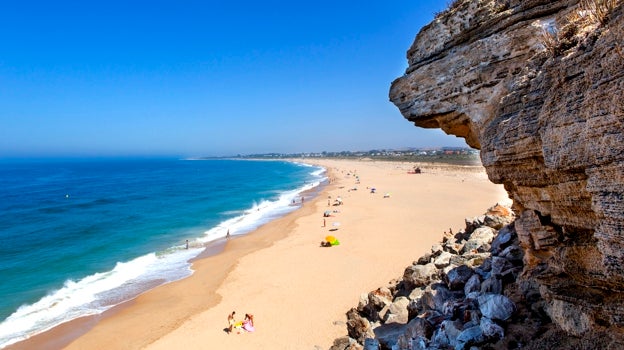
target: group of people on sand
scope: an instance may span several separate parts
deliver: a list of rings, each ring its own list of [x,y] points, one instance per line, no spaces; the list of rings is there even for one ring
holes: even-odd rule
[[[235,329],[237,330],[237,334],[241,334],[242,330],[247,332],[251,332],[255,331],[254,323],[253,319],[253,315],[249,314],[245,314],[245,317],[243,321],[235,321],[235,311],[234,311],[228,315],[228,327],[227,332],[230,333]]]

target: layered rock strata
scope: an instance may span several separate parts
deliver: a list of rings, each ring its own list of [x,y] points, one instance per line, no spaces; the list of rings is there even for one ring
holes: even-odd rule
[[[558,327],[571,336],[606,331],[615,338],[624,338],[624,52],[624,3],[617,0],[552,1],[540,0],[455,0],[449,9],[420,31],[407,54],[409,66],[404,75],[393,82],[389,97],[406,119],[421,127],[436,128],[465,139],[470,146],[481,150],[481,158],[491,181],[504,185],[513,201],[517,218],[515,226],[524,255],[524,268],[520,284],[526,286],[525,293],[538,290],[545,312]]]

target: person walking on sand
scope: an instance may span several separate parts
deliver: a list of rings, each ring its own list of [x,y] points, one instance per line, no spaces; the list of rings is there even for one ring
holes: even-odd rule
[[[232,312],[232,313],[228,315],[228,334],[232,332],[235,323],[234,314],[235,316],[235,311]]]
[[[226,235],[226,239],[229,239],[230,237],[230,231],[228,228]]]

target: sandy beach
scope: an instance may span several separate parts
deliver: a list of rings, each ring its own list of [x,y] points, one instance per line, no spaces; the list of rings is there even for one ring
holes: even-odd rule
[[[402,276],[404,268],[440,240],[444,231],[464,228],[464,217],[479,215],[498,202],[508,202],[507,195],[501,186],[490,183],[483,169],[475,167],[422,166],[423,174],[407,174],[414,167],[414,163],[332,160],[305,160],[326,167],[331,181],[314,200],[306,201],[301,209],[263,226],[251,234],[233,238],[225,242],[221,253],[196,260],[193,265],[195,272],[191,277],[156,288],[96,319],[81,322],[73,332],[87,332],[72,341],[67,336],[68,330],[52,331],[10,348],[36,348],[44,345],[74,349],[328,349],[335,338],[346,334],[345,312],[357,305],[361,293],[366,293]],[[234,310],[239,321],[247,312],[254,315],[256,332],[226,333],[227,317]],[[338,237],[340,245],[327,248],[319,245],[326,235]],[[337,197],[341,197],[343,205],[334,205]],[[322,213],[331,210],[331,216],[324,218]]]

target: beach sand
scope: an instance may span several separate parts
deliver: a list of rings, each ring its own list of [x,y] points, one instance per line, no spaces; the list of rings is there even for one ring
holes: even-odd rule
[[[305,202],[302,208],[284,217],[267,224],[250,234],[225,241],[222,253],[196,260],[193,265],[195,272],[191,277],[156,288],[98,318],[97,322],[84,322],[75,331],[87,331],[66,346],[71,349],[328,349],[335,338],[346,335],[346,312],[357,305],[360,296],[401,277],[404,269],[441,239],[443,231],[463,229],[465,217],[483,214],[487,208],[497,203],[509,201],[502,186],[490,183],[483,169],[478,167],[422,166],[423,174],[408,174],[415,164],[394,162],[333,160],[309,160],[304,161],[326,167],[332,180],[315,199]],[[256,332],[226,333],[227,315],[236,311],[237,320],[242,320],[246,312],[254,315]],[[53,331],[32,339],[26,348],[40,347],[61,336]],[[339,238],[340,245],[326,248],[319,243],[329,234]],[[340,195],[344,205],[334,206],[334,200]],[[332,217],[322,218],[325,210],[332,210]],[[376,188],[376,193],[371,193],[370,187]]]

